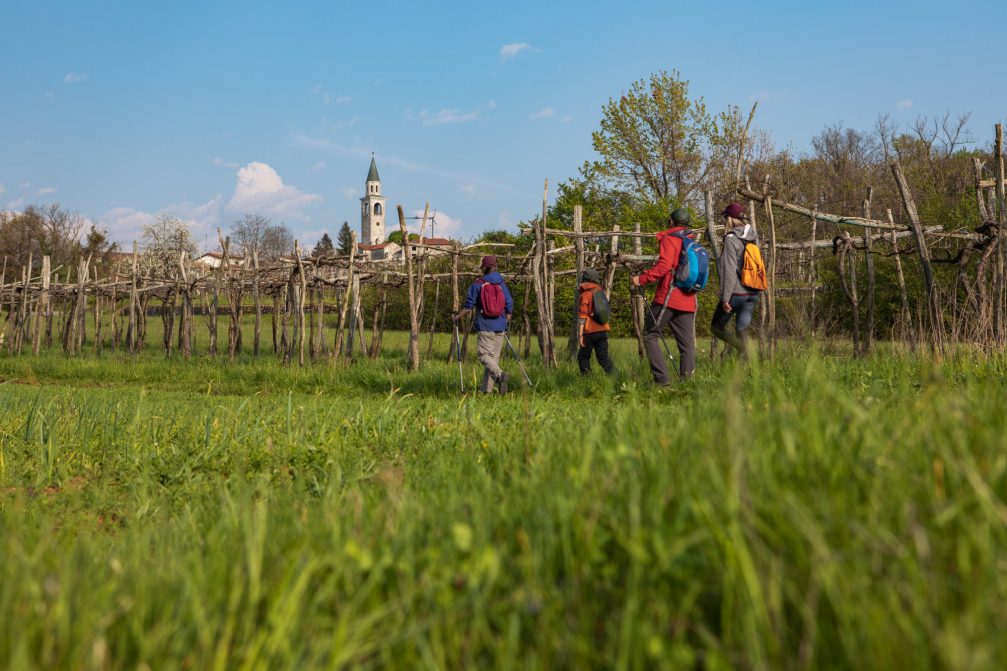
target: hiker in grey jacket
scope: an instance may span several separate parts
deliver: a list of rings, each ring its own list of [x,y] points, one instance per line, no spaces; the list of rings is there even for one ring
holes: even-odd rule
[[[758,243],[756,231],[752,225],[744,222],[745,215],[743,207],[738,203],[731,202],[723,212],[726,231],[722,251],[718,260],[718,272],[720,287],[718,303],[711,325],[711,331],[714,336],[722,340],[741,352],[745,352],[748,332],[761,292],[758,288],[745,287],[741,279],[741,273],[746,243]],[[728,333],[727,328],[732,316],[736,317],[734,334]]]

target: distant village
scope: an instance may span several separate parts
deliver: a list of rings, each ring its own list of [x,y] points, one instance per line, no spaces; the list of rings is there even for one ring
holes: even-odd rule
[[[365,183],[364,195],[360,198],[361,206],[361,220],[357,246],[357,253],[360,259],[378,261],[382,260],[394,262],[403,260],[403,246],[394,240],[388,240],[385,229],[386,207],[386,197],[382,194],[381,181],[375,159],[372,157]],[[427,254],[432,256],[447,255],[453,242],[447,238],[437,237],[425,237],[421,247],[418,242],[411,244],[411,254],[415,256]],[[209,268],[218,268],[225,259],[221,251],[208,251],[195,258],[192,264]],[[242,257],[229,254],[227,258],[227,265],[241,267],[249,261]],[[123,253],[114,253],[115,261],[130,259],[132,254]]]

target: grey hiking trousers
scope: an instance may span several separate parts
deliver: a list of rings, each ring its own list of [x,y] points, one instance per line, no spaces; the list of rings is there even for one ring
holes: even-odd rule
[[[679,357],[679,374],[683,379],[694,374],[696,356],[695,313],[676,310],[670,308],[666,309],[660,319],[660,325],[654,322],[661,313],[662,306],[658,303],[651,303],[651,309],[646,315],[644,338],[644,346],[655,383],[662,386],[670,384],[666,355],[660,342],[660,333],[669,324],[678,347]]]
[[[499,381],[503,373],[499,363],[505,342],[505,332],[478,331],[478,357],[485,370],[480,387],[480,392],[491,393],[494,389],[495,383]]]

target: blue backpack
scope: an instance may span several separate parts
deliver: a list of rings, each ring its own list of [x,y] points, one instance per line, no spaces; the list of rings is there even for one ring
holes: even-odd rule
[[[703,289],[707,284],[709,272],[709,254],[703,247],[687,234],[683,232],[671,234],[682,240],[682,244],[679,262],[674,274],[673,285],[683,291],[694,293]]]

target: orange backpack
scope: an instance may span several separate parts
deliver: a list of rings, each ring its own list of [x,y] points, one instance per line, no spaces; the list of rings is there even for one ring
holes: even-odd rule
[[[742,261],[739,267],[739,278],[743,286],[749,289],[760,291],[764,291],[768,289],[766,269],[759,245],[743,241]]]

